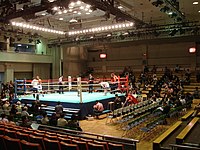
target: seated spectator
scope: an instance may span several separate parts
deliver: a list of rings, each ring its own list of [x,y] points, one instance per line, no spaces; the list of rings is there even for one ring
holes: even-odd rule
[[[8,118],[8,123],[13,125],[17,125],[16,124],[14,121],[14,117],[11,115],[9,115]]]
[[[10,114],[11,115],[15,116],[18,112],[16,104],[13,104],[11,109]]]
[[[60,117],[57,121],[57,126],[61,127],[65,127],[67,124],[67,120],[65,119],[64,118],[65,115],[62,113],[61,112]]]
[[[190,80],[191,74],[190,70],[188,68],[185,73],[186,79],[189,80]]]
[[[103,104],[98,101],[95,102],[97,103],[93,106],[93,110],[95,114],[97,113],[101,113],[104,109]]]
[[[56,113],[53,113],[50,119],[49,120],[49,125],[53,126],[57,126],[57,120]]]
[[[20,126],[30,128],[31,126],[31,122],[29,121],[27,116],[22,116],[22,121],[20,125]]]
[[[39,111],[39,113],[35,118],[37,122],[37,123],[41,124],[41,121],[43,117],[43,111]]]
[[[115,94],[114,107],[114,109],[117,109],[122,107],[122,103],[121,98],[117,95],[119,94]]]
[[[174,71],[177,73],[180,71],[180,66],[177,64]]]
[[[74,114],[71,116],[71,120],[68,121],[68,125],[66,125],[72,128],[76,128],[78,131],[82,131],[81,127],[80,129],[79,121],[78,121],[76,116]]]
[[[2,107],[5,114],[5,115],[9,116],[7,115],[10,115],[10,105],[9,101],[6,100],[3,105]]]
[[[9,122],[8,119],[7,119],[5,114],[1,114],[0,123],[8,123]]]
[[[199,99],[200,97],[200,92],[198,88],[199,87],[195,87],[195,90],[193,92],[193,96],[195,99]]]
[[[28,113],[28,108],[26,106],[22,108],[21,117],[25,116],[29,117],[27,116],[33,116]]]
[[[22,106],[20,101],[17,101],[16,106],[17,111],[21,113],[22,111]]]
[[[41,122],[44,126],[45,125],[49,124],[49,120],[47,116],[47,113],[45,112],[43,112],[43,119],[42,117]]]
[[[124,107],[128,102],[128,105],[130,105],[138,103],[138,100],[133,96],[131,92],[130,91],[126,98],[126,100],[124,104]]]

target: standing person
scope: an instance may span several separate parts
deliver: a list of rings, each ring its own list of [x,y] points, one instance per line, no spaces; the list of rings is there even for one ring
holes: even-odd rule
[[[116,73],[111,73],[111,83],[110,81],[111,94],[114,93],[115,93],[115,92],[118,87],[118,76],[114,74]]]
[[[34,99],[35,97],[35,96],[37,97],[35,98],[39,100],[39,96],[38,91],[39,80],[37,78],[33,78],[32,82],[31,82],[33,89],[32,87],[33,95]],[[35,95],[36,92],[38,94]],[[38,76],[37,75],[37,77],[38,77]]]
[[[60,101],[58,101],[56,106],[55,107],[56,116],[59,117],[61,116],[59,115],[63,113],[63,107]]]
[[[93,92],[93,88],[94,78],[91,73],[90,75],[89,73],[89,82],[88,80],[89,88],[89,93],[92,93]]]
[[[60,76],[59,79],[59,84],[58,82],[59,86],[59,94],[62,94],[60,93],[64,94],[63,85],[63,76]]]

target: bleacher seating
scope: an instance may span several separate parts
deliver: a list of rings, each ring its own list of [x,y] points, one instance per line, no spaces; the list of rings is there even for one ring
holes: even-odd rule
[[[171,134],[181,125],[182,121],[177,121],[177,122],[162,134],[155,140],[153,142],[153,150],[157,150],[161,148],[162,147],[162,143],[168,136],[169,138],[170,133]]]
[[[191,122],[180,132],[182,133],[178,133],[180,134],[176,137],[176,144],[180,144],[183,143],[183,142],[186,137],[190,132],[197,122],[198,122],[199,118],[198,117],[194,117],[196,118],[193,118]]]

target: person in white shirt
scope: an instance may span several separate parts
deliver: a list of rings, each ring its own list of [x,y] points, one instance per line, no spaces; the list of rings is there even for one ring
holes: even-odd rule
[[[35,93],[37,93],[38,93],[38,89],[39,81],[37,78],[34,78],[31,83],[33,88],[32,87],[33,95],[34,99],[35,97]],[[36,97],[36,99],[39,99],[39,95],[37,94]]]
[[[64,127],[69,123],[65,120],[67,119],[64,119],[64,114],[62,114],[64,113],[60,114],[60,117],[57,121],[57,126]]]
[[[107,82],[101,82],[100,84],[101,86],[104,90],[104,95],[107,95],[108,90],[110,87],[109,83]]]

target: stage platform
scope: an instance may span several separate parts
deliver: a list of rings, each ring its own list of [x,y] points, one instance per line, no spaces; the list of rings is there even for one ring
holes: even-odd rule
[[[93,105],[95,104],[96,100],[98,100],[104,105],[104,109],[110,109],[110,105],[109,107],[108,104],[110,101],[114,101],[115,97],[115,94],[108,93],[105,96],[103,92],[96,92],[90,93],[86,92],[82,92],[82,104],[80,101],[80,97],[79,97],[77,92],[64,92],[64,94],[55,93],[45,94],[44,95],[40,94],[39,97],[40,102],[49,106],[55,106],[59,100],[63,106],[63,107],[68,108],[80,109],[80,118],[83,119],[89,114],[93,114]],[[22,95],[17,98],[23,103],[27,102],[26,103],[30,104],[36,99],[32,96],[34,95]],[[122,100],[124,100],[124,94],[117,93]]]

